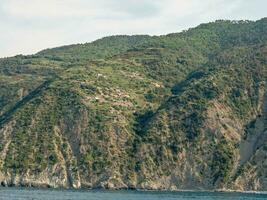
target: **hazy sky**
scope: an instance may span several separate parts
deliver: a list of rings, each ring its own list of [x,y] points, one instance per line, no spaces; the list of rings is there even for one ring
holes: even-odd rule
[[[144,34],[157,35],[180,31],[199,24],[205,22],[213,21],[217,19],[246,19],[255,20],[266,17],[267,0],[0,0],[0,57],[11,56],[18,54],[31,54],[48,47],[54,47],[68,44],[89,42],[104,36],[120,34]]]

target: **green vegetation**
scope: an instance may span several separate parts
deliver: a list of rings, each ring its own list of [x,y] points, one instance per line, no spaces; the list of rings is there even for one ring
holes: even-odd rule
[[[46,171],[54,176],[62,178],[66,171],[69,184],[73,182],[72,177],[80,177],[82,184],[89,183],[95,187],[99,186],[101,181],[112,180],[118,184],[116,177],[120,177],[125,184],[130,186],[134,183],[138,186],[144,183],[172,176],[178,178],[177,186],[187,184],[190,176],[201,187],[216,187],[229,184],[234,176],[239,142],[236,138],[235,131],[240,135],[245,134],[241,131],[258,113],[262,85],[266,83],[267,20],[263,19],[255,22],[247,21],[217,21],[213,23],[203,24],[187,31],[161,36],[114,36],[101,39],[91,43],[66,46],[45,50],[30,56],[17,56],[10,58],[0,59],[0,128],[0,170],[3,174],[36,175]],[[210,178],[212,186],[202,185]],[[233,122],[238,122],[239,128]]]

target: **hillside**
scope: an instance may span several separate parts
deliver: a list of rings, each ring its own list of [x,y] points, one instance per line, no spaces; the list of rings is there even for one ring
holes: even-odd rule
[[[119,189],[151,189],[174,190],[186,189],[205,190],[221,189],[242,190],[267,190],[267,95],[266,91],[267,65],[267,17],[258,21],[227,21],[221,20],[196,27],[183,32],[160,36],[114,36],[101,39],[91,43],[73,45],[44,50],[36,54],[28,56],[19,55],[14,57],[0,59],[0,138],[0,182],[2,186],[16,186],[94,188]]]

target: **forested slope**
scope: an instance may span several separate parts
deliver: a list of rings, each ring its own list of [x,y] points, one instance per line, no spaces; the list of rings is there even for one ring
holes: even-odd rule
[[[267,18],[257,21],[226,21],[222,20],[198,26],[187,31],[161,36],[114,36],[101,39],[91,43],[66,46],[42,51],[34,55],[26,56],[20,55],[10,58],[0,58],[0,185],[64,187],[159,189],[177,190],[182,189],[222,189],[245,190],[267,190],[267,139],[266,124],[267,114],[266,110],[267,40]]]

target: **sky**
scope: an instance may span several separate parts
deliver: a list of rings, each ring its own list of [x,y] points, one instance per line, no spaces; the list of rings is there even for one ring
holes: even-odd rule
[[[243,19],[256,20],[266,17],[267,0],[0,0],[0,57],[13,56],[19,54],[33,54],[43,49],[72,44],[90,42],[105,36],[126,34],[129,35],[140,34],[159,35],[176,32],[179,32],[203,23],[214,21],[218,19],[226,19],[239,20]]]

